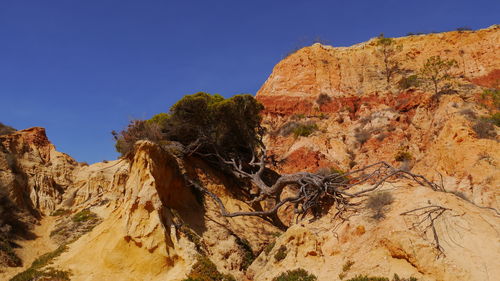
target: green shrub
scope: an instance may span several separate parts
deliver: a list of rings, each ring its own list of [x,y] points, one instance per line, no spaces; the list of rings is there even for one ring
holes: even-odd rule
[[[491,123],[496,126],[499,127],[500,127],[500,111],[489,116],[483,117],[484,120]]]
[[[282,245],[275,254],[274,257],[275,261],[278,262],[286,258],[287,254],[287,247],[284,245]]]
[[[85,209],[75,214],[72,218],[73,222],[84,222],[92,219],[96,219],[97,217],[97,215],[89,210],[90,209]]]
[[[184,234],[188,240],[194,244],[196,249],[198,253],[204,253],[206,252],[206,248],[202,241],[202,238],[190,228],[185,225],[183,225],[179,228],[178,228],[180,232]]]
[[[440,89],[440,85],[444,82],[449,80],[454,77],[450,74],[450,70],[457,67],[458,65],[457,61],[453,59],[446,59],[439,56],[433,56],[428,58],[419,72],[419,76],[422,81],[427,83],[431,85],[434,90],[435,95],[437,95]]]
[[[393,203],[394,199],[391,193],[387,192],[378,192],[369,196],[367,201],[366,203],[366,207],[370,209],[373,213],[372,218],[377,219],[381,219],[385,217],[385,207]]]
[[[456,31],[461,32],[470,31],[474,30],[472,28],[465,26],[464,27],[460,27],[456,28]]]
[[[0,136],[3,135],[11,134],[12,133],[16,131],[16,129],[14,129],[14,128],[4,124],[0,122]]]
[[[237,235],[236,237],[236,242],[244,252],[243,260],[241,266],[243,270],[245,270],[252,264],[256,257],[254,254],[249,242],[245,239],[240,239]]]
[[[205,256],[199,255],[197,258],[197,262],[193,266],[191,271],[188,275],[183,281],[237,281],[232,275],[223,274],[218,271],[216,266],[209,258]]]
[[[389,281],[389,278],[381,277],[369,277],[365,275],[357,275],[356,277],[346,280],[349,281]]]
[[[305,118],[306,117],[304,113],[303,115],[302,113],[300,114],[296,114],[292,115],[291,119],[294,120],[300,120]]]
[[[119,133],[113,132],[116,142],[117,150],[123,155],[131,151],[136,140],[147,139],[157,142],[164,140],[179,142],[186,147],[196,143],[197,151],[204,154],[208,154],[216,152],[220,153],[222,157],[229,155],[237,155],[244,159],[252,157],[252,150],[261,144],[260,140],[264,131],[260,124],[261,118],[259,114],[264,107],[250,95],[236,95],[225,100],[221,95],[212,95],[202,92],[185,96],[170,108],[169,113],[156,115],[151,119],[146,121],[135,121],[125,130]]]
[[[304,137],[308,137],[309,136],[318,129],[318,127],[317,125],[313,123],[314,124],[301,124],[293,130],[294,137],[296,138],[300,136]]]
[[[63,208],[62,209],[58,209],[54,211],[49,215],[51,216],[61,216],[66,215],[71,213],[71,211]]]
[[[363,129],[357,131],[354,136],[357,142],[361,144],[359,145],[362,145],[368,141],[371,137],[371,132],[367,130]]]
[[[496,133],[493,123],[486,119],[487,118],[483,118],[478,120],[473,124],[472,128],[476,134],[478,138],[495,138],[497,134]]]
[[[417,75],[409,75],[411,76],[406,76],[401,78],[398,83],[398,87],[403,90],[411,88],[416,88],[420,86],[421,84],[421,82]]]
[[[320,94],[316,100],[316,103],[321,106],[322,105],[326,104],[330,102],[331,102],[331,97],[328,95],[323,93],[321,94]]]
[[[389,281],[390,279],[386,277],[369,277],[365,275],[357,275],[357,276],[346,281]],[[414,277],[405,278],[401,278],[396,274],[394,274],[392,281],[418,281],[418,279]]]
[[[339,278],[342,280],[346,277],[347,273],[351,268],[354,263],[353,261],[348,260],[343,266],[342,271],[339,275]]]
[[[317,277],[312,274],[309,274],[306,270],[302,269],[296,269],[294,270],[290,270],[281,274],[273,279],[273,281],[316,281]]]
[[[498,109],[500,109],[500,89],[496,89],[494,88],[492,89],[488,89],[484,90],[482,94],[481,93],[481,98],[484,100],[490,99],[495,107]]]
[[[411,161],[413,158],[412,154],[410,152],[403,150],[399,150],[401,151],[398,151],[394,158],[396,162],[397,161],[400,162]]]
[[[265,246],[264,251],[267,254],[265,255],[269,255],[270,251],[271,252],[275,245],[275,241],[274,241],[270,243]]]
[[[50,264],[51,264],[52,260],[59,256],[69,248],[65,245],[62,245],[53,251],[42,255],[33,261],[31,267],[24,271],[16,275],[9,280],[12,281],[29,281],[41,279],[44,280],[48,278],[48,280],[70,280],[70,272],[66,271],[62,271],[51,268],[43,269],[45,267]]]

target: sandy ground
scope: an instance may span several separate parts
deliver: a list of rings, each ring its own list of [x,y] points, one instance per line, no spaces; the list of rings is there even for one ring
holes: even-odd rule
[[[46,216],[41,220],[40,225],[36,226],[33,231],[37,237],[36,239],[32,240],[25,240],[15,241],[22,247],[15,249],[18,256],[22,259],[23,263],[23,267],[14,267],[2,268],[0,271],[0,280],[8,280],[12,277],[18,273],[23,271],[29,267],[36,258],[45,253],[52,251],[58,247],[50,238],[50,231],[54,226],[56,221],[56,217]]]

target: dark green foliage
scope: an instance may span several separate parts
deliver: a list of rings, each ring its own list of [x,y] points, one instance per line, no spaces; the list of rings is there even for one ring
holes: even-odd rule
[[[147,140],[155,142],[161,141],[164,137],[161,131],[161,128],[159,124],[153,122],[149,122],[141,120],[134,120],[129,123],[126,130],[124,130],[119,133],[115,131],[112,131],[112,134],[116,142],[115,144],[115,148],[123,157],[133,150],[135,143],[139,140]]]
[[[192,230],[192,229],[185,225],[183,225],[179,228],[178,228],[180,232],[184,234],[188,240],[195,244],[196,249],[198,253],[204,253],[206,252],[206,248],[202,241],[201,237]]]
[[[251,156],[251,149],[260,146],[263,130],[260,125],[261,118],[259,114],[264,107],[250,95],[236,95],[225,100],[221,95],[212,95],[200,92],[192,95],[185,96],[170,108],[169,114],[163,113],[156,115],[151,119],[146,121],[133,121],[126,130],[119,133],[113,132],[116,142],[117,150],[123,155],[133,150],[133,145],[137,140],[146,139],[156,142],[169,141],[178,142],[185,146],[195,145],[200,153],[206,154],[218,152],[223,156],[237,155],[243,158]]]
[[[321,106],[322,105],[329,103],[331,101],[331,97],[328,95],[323,93],[321,94],[320,94],[316,100],[316,103]]]
[[[313,123],[314,124],[301,124],[293,130],[294,137],[296,138],[300,136],[307,137],[317,130],[318,130],[318,126],[317,125]]]
[[[252,264],[256,257],[253,252],[251,247],[249,243],[246,239],[240,239],[240,238],[236,236],[236,241],[237,243],[243,251],[244,253],[243,260],[241,266],[243,270],[245,270]]]
[[[476,133],[478,138],[489,138],[493,139],[495,138],[497,134],[494,127],[493,123],[489,120],[485,118],[483,118],[478,120],[473,124],[472,128],[475,132]]]
[[[343,266],[342,271],[345,272],[349,271],[354,264],[354,262],[350,260],[348,260]]]
[[[89,210],[90,209],[86,209],[79,212],[72,217],[73,222],[84,222],[93,219],[97,218],[97,215]]]
[[[391,205],[394,200],[393,195],[388,192],[378,192],[369,196],[369,197],[366,203],[366,207],[370,209],[373,213],[372,218],[377,219],[381,219],[385,217],[385,210],[386,206]]]
[[[372,277],[374,276],[369,277],[366,275],[357,275],[357,276],[346,281],[390,281],[390,279],[386,277]],[[401,278],[396,274],[394,274],[392,281],[418,281],[418,279],[414,277],[405,278]]]
[[[444,59],[439,56],[433,56],[428,58],[419,72],[419,77],[425,82],[432,85],[434,89],[435,94],[437,95],[440,89],[440,84],[445,81],[449,80],[453,78],[450,72],[451,69],[457,67],[458,65],[457,61],[453,59]]]
[[[417,75],[409,75],[411,76],[406,76],[401,78],[398,83],[398,87],[403,90],[411,88],[416,88],[420,86],[421,85],[421,81],[419,79]]]
[[[282,245],[278,250],[274,256],[275,261],[278,262],[286,258],[287,254],[287,247],[284,245]]]
[[[269,255],[270,251],[271,252],[275,245],[275,241],[274,241],[272,242],[271,242],[265,246],[264,251],[267,254],[265,255]]]
[[[489,116],[483,117],[484,120],[493,124],[498,127],[500,127],[500,111]]]
[[[63,281],[65,280],[69,280],[70,273],[66,271],[62,271],[51,268],[43,269],[43,268],[51,263],[53,259],[59,256],[68,249],[66,245],[62,245],[55,250],[51,252],[44,254],[33,261],[31,267],[24,271],[11,278],[10,281],[31,281],[42,277],[53,278],[51,280],[59,280]]]
[[[16,131],[16,129],[14,129],[14,128],[4,124],[0,122],[0,136],[3,135],[10,134]]]
[[[465,26],[464,27],[460,27],[456,28],[456,31],[463,32],[468,31],[472,31],[472,28]]]
[[[339,278],[342,280],[346,277],[347,273],[351,268],[354,264],[354,262],[349,260],[343,265],[342,271],[339,275]]]
[[[281,274],[273,279],[273,281],[316,281],[317,277],[312,274],[309,274],[306,270],[302,269],[296,269],[294,270],[290,270]]]
[[[237,281],[233,276],[220,273],[215,265],[207,256],[198,255],[197,260],[188,276],[182,281]]]
[[[71,211],[66,209],[58,209],[54,211],[49,215],[52,216],[61,216],[66,215],[71,213]]]
[[[491,89],[485,89],[481,95],[481,99],[486,100],[491,100],[496,109],[500,109],[500,90],[498,89],[493,88]]]
[[[365,275],[359,275],[355,277],[347,280],[348,281],[390,281],[389,278],[381,277],[369,277]]]
[[[376,51],[376,55],[382,59],[383,67],[382,73],[385,77],[387,85],[389,87],[391,80],[395,74],[401,72],[399,61],[394,58],[402,49],[402,45],[397,44],[395,40],[391,38],[386,38],[382,33],[377,39],[376,44],[377,48]]]
[[[394,159],[399,162],[411,161],[413,158],[412,154],[410,152],[403,150],[399,151],[398,151]]]

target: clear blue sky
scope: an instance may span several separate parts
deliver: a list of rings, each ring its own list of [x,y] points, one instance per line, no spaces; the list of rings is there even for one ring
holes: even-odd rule
[[[19,129],[35,126],[45,126],[50,139],[60,151],[68,153],[79,161],[93,162],[117,158],[110,131],[124,128],[131,118],[148,118],[154,114],[167,111],[170,106],[184,95],[202,91],[229,96],[240,93],[256,93],[277,62],[290,50],[319,37],[335,46],[347,46],[364,41],[381,33],[391,37],[402,36],[409,32],[425,32],[451,30],[464,25],[476,29],[500,23],[500,0],[481,1],[443,0],[421,1],[386,0],[342,1],[243,1],[233,0],[229,1],[77,0],[0,0],[0,121]]]

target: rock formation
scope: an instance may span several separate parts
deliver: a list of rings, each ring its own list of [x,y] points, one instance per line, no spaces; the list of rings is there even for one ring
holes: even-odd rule
[[[497,126],[482,135],[473,126],[499,109],[483,94],[486,88],[498,88],[500,76],[499,27],[493,27],[473,32],[453,32],[405,37],[394,40],[403,46],[397,57],[403,69],[388,86],[380,71],[380,59],[376,54],[376,40],[344,48],[335,48],[318,44],[298,50],[280,62],[257,94],[257,99],[265,105],[264,124],[268,130],[265,142],[278,161],[278,171],[286,173],[302,170],[314,172],[320,169],[351,170],[382,160],[423,175],[444,187],[448,192],[436,191],[403,178],[385,183],[376,193],[388,197],[387,204],[372,209],[365,198],[357,198],[357,205],[339,217],[334,207],[317,219],[309,216],[296,222],[292,206],[284,206],[280,214],[290,225],[284,232],[260,217],[223,218],[214,201],[187,184],[186,178],[194,179],[219,197],[230,211],[253,210],[240,193],[236,181],[196,157],[181,155],[175,146],[142,141],[136,143],[134,153],[118,160],[87,165],[57,151],[47,138],[43,128],[33,128],[0,135],[0,280],[183,280],[201,273],[209,280],[271,280],[285,271],[302,268],[315,275],[320,280],[347,280],[357,275],[414,277],[420,280],[493,280],[500,275],[498,260],[500,249],[499,174],[500,148]],[[427,58],[436,55],[457,60],[451,87],[437,94],[424,87],[397,88],[397,81],[417,72]],[[368,184],[356,188],[369,188]]]

